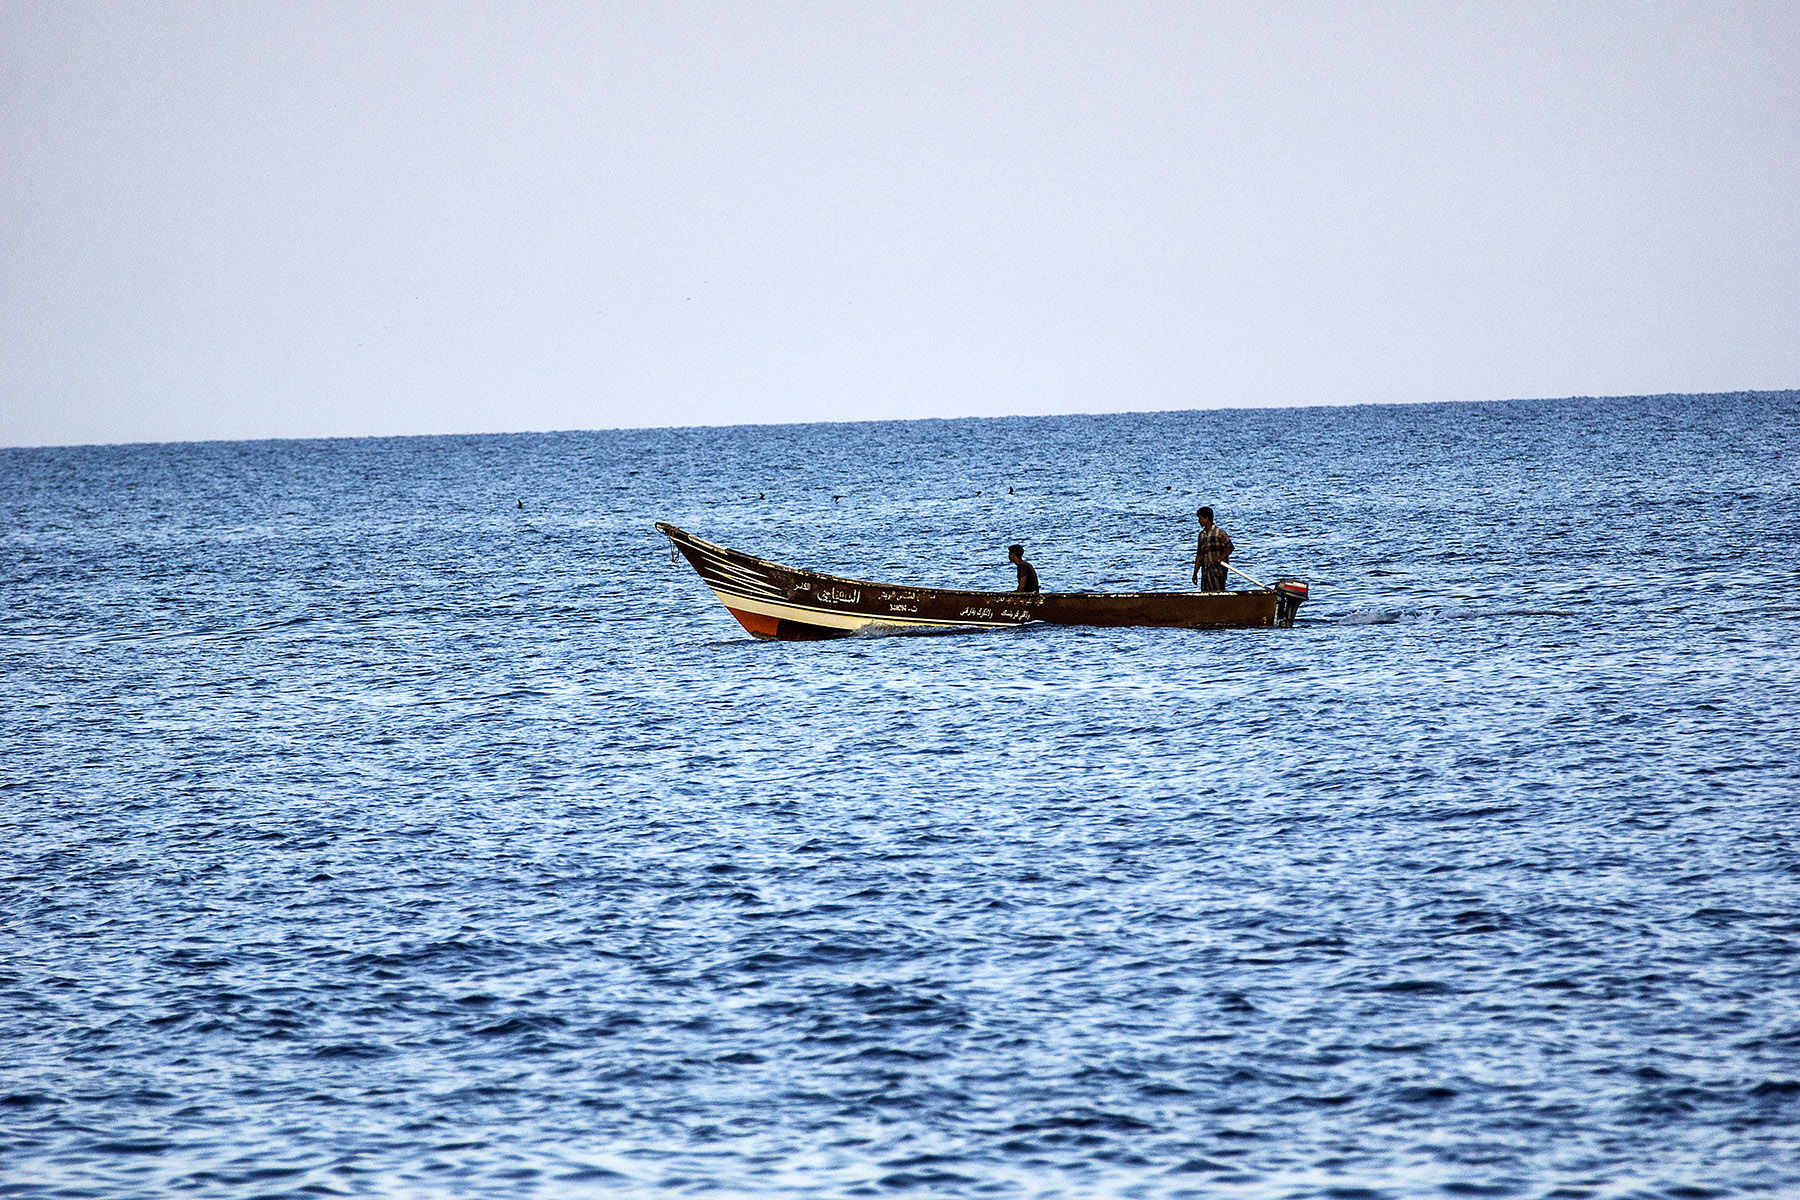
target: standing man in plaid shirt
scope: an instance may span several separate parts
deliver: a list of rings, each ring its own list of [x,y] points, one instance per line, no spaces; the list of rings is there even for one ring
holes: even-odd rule
[[[1228,533],[1213,524],[1213,510],[1209,507],[1201,507],[1196,511],[1200,529],[1194,564],[1193,581],[1200,584],[1203,592],[1223,592],[1227,585],[1225,564],[1235,547]]]

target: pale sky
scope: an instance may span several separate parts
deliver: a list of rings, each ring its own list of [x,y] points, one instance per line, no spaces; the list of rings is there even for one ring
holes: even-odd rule
[[[0,445],[530,430],[1770,389],[1800,387],[1800,7],[1792,3],[873,3],[242,3],[7,3],[0,5]]]

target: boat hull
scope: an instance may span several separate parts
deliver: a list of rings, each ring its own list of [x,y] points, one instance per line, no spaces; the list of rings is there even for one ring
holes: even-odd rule
[[[1255,628],[1290,624],[1297,602],[1271,589],[1201,593],[1012,593],[912,587],[857,580],[784,566],[698,538],[661,521],[655,527],[667,537],[726,608],[750,634],[765,639],[814,640],[847,636],[869,628],[905,630],[1004,628],[1033,623],[1110,627]]]

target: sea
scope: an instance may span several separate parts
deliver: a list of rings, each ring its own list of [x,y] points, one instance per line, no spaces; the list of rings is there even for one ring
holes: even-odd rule
[[[0,450],[0,1197],[155,1197],[1655,1197],[1800,1196],[1800,391],[1741,394],[465,436]],[[652,526],[658,519],[765,558],[867,580],[1008,590],[1018,541],[1050,590],[1188,589],[1198,505],[1214,507],[1247,574],[1305,578],[1312,592],[1292,630],[1018,629],[777,644],[748,637]]]

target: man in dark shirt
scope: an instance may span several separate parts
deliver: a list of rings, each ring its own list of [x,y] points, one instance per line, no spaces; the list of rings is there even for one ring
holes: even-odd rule
[[[1024,557],[1024,549],[1022,545],[1014,544],[1009,547],[1009,560],[1017,567],[1018,585],[1014,591],[1021,593],[1037,593],[1040,589],[1038,577],[1034,567]]]
[[[1200,529],[1194,564],[1193,581],[1199,583],[1203,592],[1218,592],[1226,590],[1227,583],[1225,563],[1235,548],[1228,534],[1213,523],[1213,510],[1209,507],[1201,507],[1196,511]]]

